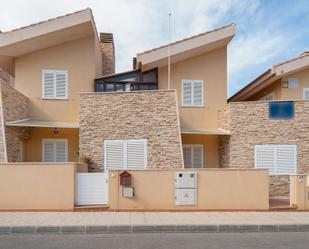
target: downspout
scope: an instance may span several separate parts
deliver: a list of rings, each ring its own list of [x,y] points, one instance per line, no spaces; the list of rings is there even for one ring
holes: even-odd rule
[[[7,152],[6,135],[5,130],[4,115],[3,108],[2,91],[2,82],[0,82],[0,110],[1,108],[0,112],[1,118],[2,134],[3,139],[4,157],[4,162],[7,163],[8,161],[7,156]]]

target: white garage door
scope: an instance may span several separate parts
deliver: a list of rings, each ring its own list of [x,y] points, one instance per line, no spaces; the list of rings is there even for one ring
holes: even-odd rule
[[[107,205],[108,199],[108,173],[77,173],[77,177],[76,182],[77,183],[76,202],[77,205]]]

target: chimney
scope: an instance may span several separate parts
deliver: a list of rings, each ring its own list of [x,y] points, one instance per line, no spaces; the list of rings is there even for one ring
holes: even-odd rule
[[[100,33],[100,41],[102,49],[102,72],[103,76],[105,75],[114,74],[115,72],[115,52],[114,45],[113,34],[111,33]]]

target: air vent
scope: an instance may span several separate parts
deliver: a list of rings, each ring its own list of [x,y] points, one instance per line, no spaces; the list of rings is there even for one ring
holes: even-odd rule
[[[103,43],[113,43],[113,34],[111,33],[100,33],[100,41]]]

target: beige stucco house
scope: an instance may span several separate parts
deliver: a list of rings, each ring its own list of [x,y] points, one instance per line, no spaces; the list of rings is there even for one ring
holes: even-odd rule
[[[106,152],[103,146],[105,140],[120,140],[139,139],[147,142],[144,158],[145,168],[219,168],[219,138],[229,133],[218,126],[218,110],[227,102],[227,46],[235,34],[235,25],[233,24],[175,42],[171,44],[140,53],[134,59],[134,69],[129,72],[114,74],[114,51],[112,34],[103,33],[98,37],[94,21],[90,9],[78,12],[0,34],[0,67],[12,78],[11,82],[2,80],[2,125],[1,129],[2,161],[13,162],[19,161],[34,162],[67,161],[77,162],[82,157],[90,161],[94,170],[106,169],[104,161]],[[170,50],[170,85],[168,81],[168,50]]]
[[[308,128],[309,120],[309,52],[304,52],[298,56],[289,60],[274,65],[264,73],[228,99],[228,104],[220,110],[220,119],[221,127],[229,131],[230,135],[221,139],[220,144],[221,157],[220,159],[222,167],[260,168],[268,168],[271,176],[271,186],[270,190],[272,195],[287,195],[290,191],[290,183],[289,176],[297,174],[309,174],[308,164],[309,156],[309,132]]]
[[[68,205],[101,204],[107,204],[107,195],[115,209],[123,204],[124,208],[175,208],[174,178],[178,171],[189,172],[200,171],[200,181],[198,195],[201,202],[193,202],[197,209],[230,207],[236,209],[268,209],[268,171],[271,176],[271,195],[286,195],[289,191],[288,177],[292,174],[308,173],[306,164],[309,159],[308,137],[304,131],[308,125],[309,97],[309,56],[308,51],[294,59],[275,65],[243,89],[228,99],[227,94],[227,46],[236,33],[234,24],[225,26],[137,54],[133,61],[133,69],[127,72],[115,73],[115,56],[113,35],[109,33],[97,33],[91,9],[77,12],[0,34],[0,162],[6,165],[2,168],[4,176],[12,174],[10,166],[16,162],[29,162],[19,169],[23,172],[32,169],[35,173],[27,173],[42,184],[49,181],[48,192],[58,175],[48,176],[54,170],[61,174],[61,167],[71,167],[64,173],[71,183]],[[145,192],[139,192],[143,199],[125,199],[118,185],[122,170],[130,171],[136,179],[135,185]],[[94,172],[91,176],[82,174],[72,177],[77,162],[87,163],[88,167],[81,171]],[[168,187],[166,201],[161,201],[162,189],[152,187],[161,183]],[[210,184],[215,182],[219,185],[208,193]],[[39,180],[38,168],[46,174]],[[34,191],[36,182],[29,186],[29,192]],[[243,196],[241,201],[235,201],[238,196]],[[253,201],[252,196],[261,196]],[[156,196],[149,198],[149,192]],[[238,168],[235,172],[228,168]],[[76,188],[71,184],[76,180]],[[45,171],[41,165],[48,166]],[[144,182],[149,182],[146,188]]]

